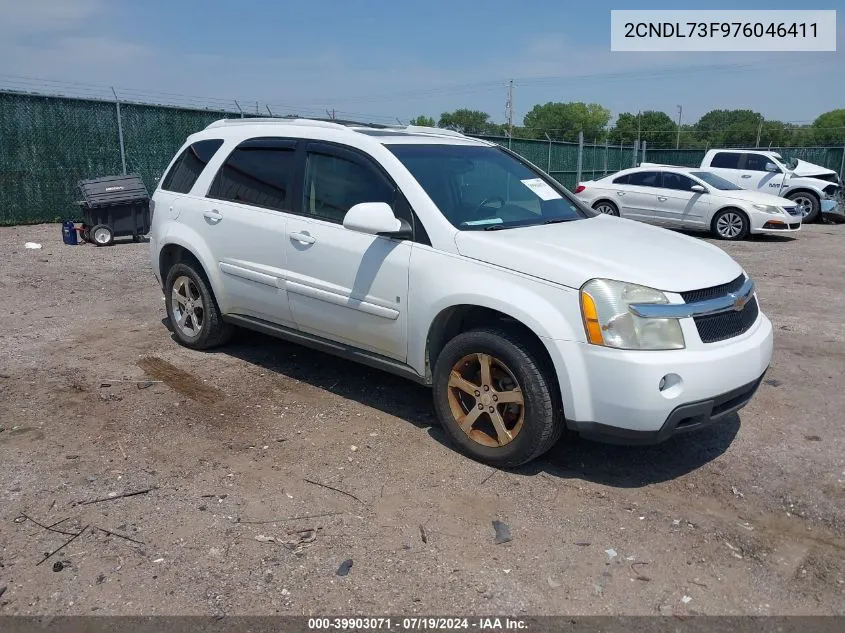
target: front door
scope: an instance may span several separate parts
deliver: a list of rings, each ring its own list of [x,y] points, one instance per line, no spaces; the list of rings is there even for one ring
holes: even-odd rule
[[[691,187],[698,184],[687,176],[674,172],[663,172],[662,186],[657,195],[658,204],[661,217],[673,225],[695,227],[704,224],[710,206],[707,193],[691,191]]]
[[[356,151],[329,143],[309,142],[306,148],[304,181],[302,189],[301,216],[292,216],[288,222],[288,237],[286,241],[288,278],[286,286],[294,320],[300,330],[403,361],[407,359],[408,287],[411,241],[364,234],[343,228],[342,221],[349,208],[361,202],[386,202],[395,207],[399,196],[395,186],[372,160]]]

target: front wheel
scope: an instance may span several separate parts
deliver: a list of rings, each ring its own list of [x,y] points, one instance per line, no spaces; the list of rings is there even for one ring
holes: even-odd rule
[[[99,224],[90,229],[89,238],[96,246],[108,246],[112,244],[114,240],[114,235],[112,229],[107,225],[103,224]]]
[[[820,201],[815,195],[804,192],[798,192],[787,196],[788,199],[796,203],[803,217],[803,223],[810,223],[814,222],[819,218],[820,212]]]
[[[518,337],[506,331],[494,329],[480,329],[463,333],[449,341],[438,357],[434,372],[433,396],[437,415],[444,429],[461,451],[478,460],[499,467],[513,467],[531,461],[545,452],[558,440],[563,430],[561,410],[552,372],[546,368],[539,355]]]
[[[177,263],[169,270],[165,285],[165,304],[174,335],[179,343],[187,347],[200,350],[212,348],[223,344],[231,338],[233,326],[223,321],[219,308],[204,274],[197,270],[191,264]]]
[[[744,213],[736,209],[723,209],[714,216],[711,226],[711,228],[716,237],[726,240],[735,241],[742,240],[748,235],[750,227],[748,218]]]

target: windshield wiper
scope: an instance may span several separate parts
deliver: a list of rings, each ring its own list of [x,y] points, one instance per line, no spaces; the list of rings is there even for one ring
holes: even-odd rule
[[[508,226],[503,224],[490,224],[492,225],[485,226],[484,229],[486,231],[490,231],[501,230],[510,228],[514,228],[512,226]]]
[[[564,218],[556,218],[554,219],[550,219],[543,222],[544,225],[559,223],[567,222],[572,221],[572,219]]]

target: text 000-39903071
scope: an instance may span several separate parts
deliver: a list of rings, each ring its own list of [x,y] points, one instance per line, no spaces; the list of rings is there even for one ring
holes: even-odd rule
[[[613,10],[611,14],[611,50],[616,51],[836,51],[836,10],[830,10],[640,10]]]

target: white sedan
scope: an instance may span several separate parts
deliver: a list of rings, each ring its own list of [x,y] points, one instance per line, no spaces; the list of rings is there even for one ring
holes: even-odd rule
[[[801,210],[792,201],[762,192],[745,190],[717,175],[701,169],[666,166],[644,163],[640,167],[623,170],[600,179],[580,182],[574,191],[578,198],[598,212],[670,227],[711,231],[718,238],[729,240],[741,240],[751,233],[792,233],[800,230],[802,221]]]

